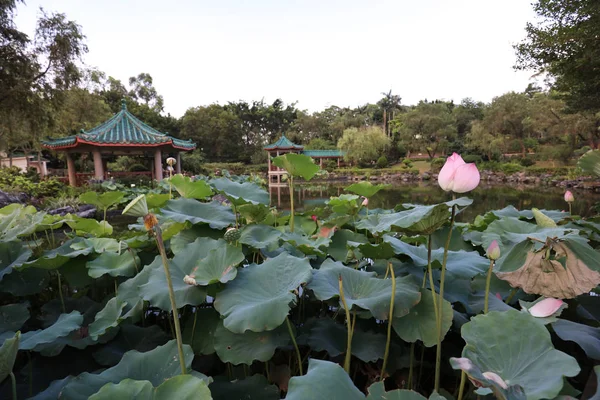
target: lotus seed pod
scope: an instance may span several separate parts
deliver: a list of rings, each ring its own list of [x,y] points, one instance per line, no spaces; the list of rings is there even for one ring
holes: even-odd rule
[[[170,157],[166,159],[166,163],[170,166],[176,165],[176,159],[172,157]]]
[[[224,239],[228,242],[232,243],[237,241],[239,240],[241,236],[241,232],[237,229],[232,227],[233,228],[228,228],[224,235]]]

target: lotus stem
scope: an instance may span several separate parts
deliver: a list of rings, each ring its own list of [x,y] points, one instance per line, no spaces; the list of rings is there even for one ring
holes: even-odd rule
[[[29,392],[29,396],[33,398],[33,372],[32,361],[30,353],[30,351],[26,351],[27,356],[28,360],[28,370]]]
[[[518,291],[518,288],[513,288],[506,299],[505,300],[505,304],[510,304],[510,303]]]
[[[62,312],[66,314],[66,309],[64,300],[62,292],[62,287],[61,276],[60,272],[57,271],[58,289],[59,296],[61,303],[62,308]]]
[[[386,345],[383,362],[381,376],[381,381],[385,380],[385,371],[387,364],[389,355],[389,351],[391,339],[394,302],[395,298],[396,286],[395,274],[391,263],[388,263],[388,268],[390,272],[392,283],[392,290],[390,302],[390,309],[388,323]]]
[[[16,379],[12,371],[8,374],[10,375],[12,390],[12,398],[13,400],[17,400],[17,392],[16,383]]]
[[[287,315],[286,317],[286,321],[288,330],[295,349],[296,354],[298,363],[299,371],[300,375],[303,375],[303,370],[301,353],[300,353],[294,333],[292,327],[291,323]]]
[[[437,321],[438,319],[437,328],[437,336],[436,361],[434,387],[434,391],[439,393],[440,377],[442,341],[442,329],[441,329],[443,313],[443,307],[445,277],[448,254],[455,218],[456,210],[456,206],[452,205],[452,210],[449,230],[447,239],[445,244],[443,258],[440,281],[439,298]]]
[[[431,263],[432,257],[432,245],[431,234],[428,237],[428,258],[427,273],[428,273],[432,296],[435,313],[436,323],[436,329],[439,329],[438,324],[438,315],[437,296],[436,296]]]
[[[460,383],[458,396],[457,400],[462,400],[464,392],[464,389],[466,381],[466,373],[463,371],[461,371],[461,378]]]
[[[128,251],[131,255],[133,259],[134,266],[137,274],[138,272],[139,274],[139,270],[138,265],[136,260],[135,255],[133,251],[129,246],[127,249]]]
[[[190,345],[194,344],[193,343],[193,338],[194,340],[196,326],[198,309],[196,307],[194,314],[194,319],[193,323],[191,336],[190,339]]]
[[[293,234],[294,230],[294,201],[293,182],[293,178],[291,174],[290,174],[288,179],[288,183],[290,190],[290,230]]]
[[[412,344],[411,342],[410,353],[409,376],[408,377],[408,390],[412,389],[413,372],[414,366],[414,356],[415,342],[413,342]]]
[[[487,275],[485,292],[484,307],[484,314],[488,312],[489,306],[489,298],[491,279],[493,271],[494,261],[490,259],[490,264]]]
[[[178,314],[178,311],[175,298],[168,261],[160,227],[157,224],[154,228],[155,233],[155,237],[159,251],[160,252],[169,290],[169,294],[173,316],[173,322],[175,327],[175,331],[182,376],[187,373],[184,356],[182,338]]]
[[[572,216],[572,202],[568,202],[569,208],[569,215]]]
[[[350,310],[348,309],[343,290],[343,284],[341,275],[339,275],[339,291],[341,300],[346,314],[347,328],[348,332],[347,337],[347,349],[344,363],[344,367],[345,371],[349,374],[350,369],[351,357],[352,331],[352,327],[353,328],[350,315]]]

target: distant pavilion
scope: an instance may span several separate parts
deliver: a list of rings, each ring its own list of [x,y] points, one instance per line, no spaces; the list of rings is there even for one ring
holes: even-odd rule
[[[180,152],[195,150],[196,144],[191,142],[175,138],[162,133],[144,123],[138,119],[127,110],[125,100],[123,100],[121,110],[107,121],[88,131],[83,130],[78,134],[62,138],[50,139],[41,142],[44,148],[65,153],[67,164],[69,186],[77,186],[77,177],[87,174],[76,174],[73,153],[91,153],[94,161],[94,178],[100,180],[108,179],[107,162],[108,158],[114,156],[139,155],[151,158],[152,166],[150,172],[144,174],[151,175],[152,179],[163,180],[163,153],[174,153],[177,161],[175,167],[177,173],[181,173],[181,161]]]
[[[322,169],[324,159],[336,159],[338,167],[339,167],[344,154],[341,150],[304,150],[304,146],[295,144],[283,135],[275,143],[265,146],[264,148],[268,153],[268,177],[269,183],[276,181],[277,183],[281,183],[281,176],[287,173],[286,171],[271,164],[271,158],[288,153],[295,153],[307,155],[314,159],[319,161],[319,164]]]

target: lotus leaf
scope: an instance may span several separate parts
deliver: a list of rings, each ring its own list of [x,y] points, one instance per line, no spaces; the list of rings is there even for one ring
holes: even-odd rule
[[[121,316],[126,304],[119,301],[118,297],[113,297],[107,302],[105,306],[95,317],[94,322],[89,325],[88,329],[89,329],[88,333],[93,340],[97,340],[99,336],[103,335],[109,329],[117,326],[121,320]]]
[[[336,231],[331,239],[331,243],[328,249],[329,254],[337,261],[345,262],[348,250],[348,242],[363,243],[368,243],[368,240],[365,235],[361,234],[345,229],[341,229]]]
[[[167,202],[171,199],[170,195],[166,193],[164,194],[152,193],[150,193],[145,195],[147,206],[150,209],[155,209],[160,208],[166,205]]]
[[[0,209],[0,240],[4,242],[14,241],[21,237],[30,235],[34,233],[39,225],[43,223],[45,213],[38,213],[36,209],[32,206],[25,206],[15,203]]]
[[[184,343],[191,345],[196,355],[207,355],[215,353],[215,333],[218,325],[222,325],[219,314],[212,308],[196,308],[193,315],[187,319],[182,335]]]
[[[130,324],[121,324],[118,334],[114,339],[103,346],[93,354],[95,361],[104,366],[112,366],[117,365],[125,353],[130,350],[135,350],[143,353],[151,350],[168,342],[169,336],[157,325],[153,325],[146,327],[141,327]]]
[[[57,248],[44,252],[42,256],[35,260],[25,263],[18,267],[18,269],[35,268],[47,269],[50,270],[57,269],[73,258],[83,255],[88,255],[93,252],[93,247],[81,238],[78,238],[66,241],[64,244]],[[81,246],[82,242],[88,245]]]
[[[347,373],[336,363],[314,359],[310,359],[307,373],[303,376],[294,377],[290,379],[286,400],[328,399],[329,400],[365,400],[364,394],[356,388]]]
[[[319,170],[319,166],[316,165],[311,157],[305,155],[292,153],[289,153],[284,155],[273,158],[272,163],[277,167],[285,169],[290,175],[300,177],[308,181],[312,179]]]
[[[137,266],[140,265],[140,260],[138,256],[129,252],[124,252],[120,254],[109,252],[103,252],[100,256],[93,260],[88,262],[86,266],[87,267],[89,276],[93,278],[98,278],[103,275],[107,274],[112,277],[123,276],[129,277],[135,274]]]
[[[212,189],[205,181],[201,180],[193,180],[185,175],[177,174],[169,179],[170,182],[180,195],[185,198],[190,199],[204,199],[208,197],[213,193]],[[154,208],[149,205],[149,208]]]
[[[399,389],[387,392],[385,390],[385,386],[383,382],[377,382],[368,387],[368,393],[367,400],[426,400],[426,398],[420,394],[414,391],[410,390],[405,390]],[[430,396],[430,400],[432,399]]]
[[[360,196],[363,196],[367,198],[371,198],[373,196],[378,192],[383,189],[390,187],[390,185],[384,184],[373,185],[371,182],[365,181],[360,181],[362,182],[355,183],[345,188],[346,191],[349,191]]]
[[[404,232],[422,234],[430,234],[439,228],[449,220],[450,214],[447,204],[443,203],[431,206],[415,206],[407,210],[389,214],[375,214],[371,213],[368,217],[361,220],[356,224],[357,229],[366,229],[374,235],[379,235],[383,233],[388,232],[394,227]]]
[[[583,349],[588,357],[596,360],[600,360],[600,329],[563,319],[558,319],[557,321],[552,323],[552,327],[558,336],[562,340],[575,342]]]
[[[327,259],[322,263],[321,267],[313,272],[313,278],[307,287],[312,290],[317,298],[323,301],[339,297],[339,279],[342,279],[346,303],[350,309],[356,307],[360,310],[368,310],[375,319],[384,320],[389,319],[389,310],[392,284],[391,279],[380,279],[375,277],[375,273],[356,270],[345,266],[341,263]],[[406,315],[412,307],[419,302],[421,295],[418,288],[411,277],[397,278],[394,311],[394,316],[400,317]],[[340,308],[343,304],[339,299]]]
[[[271,385],[263,375],[254,375],[244,379],[231,382],[216,379],[209,386],[212,395],[214,400],[246,400],[250,399],[265,400],[280,400],[279,390],[277,386]]]
[[[73,331],[79,329],[83,321],[83,316],[77,311],[73,311],[68,314],[61,314],[57,321],[52,325],[47,328],[42,330],[30,331],[21,335],[21,341],[19,347],[20,350],[29,350],[38,351],[45,345],[50,344],[59,338],[66,336]]]
[[[202,224],[193,226],[192,227],[181,231],[174,236],[170,241],[170,245],[171,249],[175,255],[183,251],[186,246],[199,238],[209,238],[217,240],[223,237],[223,232],[221,231],[212,229],[207,225]]]
[[[181,375],[170,378],[166,380],[156,388],[153,387],[152,383],[146,380],[139,380],[125,379],[118,383],[108,383],[88,399],[92,400],[113,400],[117,399],[158,400],[212,400],[211,394],[205,381],[192,375]]]
[[[459,369],[465,372],[474,385],[479,388],[476,393],[483,394],[488,394],[491,390],[498,399],[515,400],[523,400],[528,399],[525,394],[522,386],[517,384],[513,385],[509,381],[504,379],[499,375],[491,371],[483,371],[469,359],[464,358],[450,358],[450,363],[454,369]],[[482,387],[486,393],[481,393]]]
[[[78,217],[79,216],[69,215],[69,220],[66,221],[70,228],[74,230],[78,236],[92,235],[97,237],[106,236],[110,236],[113,232],[113,228],[108,222],[104,220],[100,222],[94,219],[90,219]]]
[[[222,205],[217,202],[206,203],[202,203],[194,199],[179,198],[181,199],[170,200],[165,207],[161,211],[164,216],[178,222],[184,222],[188,221],[194,224],[205,223],[214,229],[222,229],[235,223],[235,218],[233,213],[230,208]]]
[[[118,383],[127,378],[135,380],[147,380],[155,387],[160,386],[165,380],[180,374],[179,358],[175,339],[166,344],[144,353],[133,350],[127,352],[116,366],[109,368],[98,374],[93,374],[85,372],[72,379],[63,389],[61,393],[61,399],[83,400],[96,393],[107,383]],[[189,370],[193,357],[193,352],[189,346],[184,345],[185,366]]]
[[[408,314],[400,318],[396,317],[393,320],[393,327],[395,331],[404,341],[413,343],[420,339],[426,347],[431,347],[437,344],[437,338],[435,310],[431,291],[426,289],[421,289],[421,301],[410,310]],[[442,325],[442,332],[444,336],[449,330],[452,325],[453,317],[453,312],[452,305],[445,299],[443,300]],[[439,293],[435,295],[438,303],[440,300]]]
[[[23,325],[30,317],[29,309],[29,304],[26,302],[22,303],[12,304],[5,305],[0,307],[0,334],[9,331],[16,331],[20,329]]]
[[[4,276],[11,273],[15,267],[19,267],[28,260],[32,253],[32,250],[23,245],[21,242],[0,242],[0,282]]]
[[[218,282],[225,283],[235,278],[237,274],[237,265],[244,261],[245,257],[240,248],[220,241],[219,246],[208,251],[208,253],[203,259],[195,258],[204,252],[205,246],[199,246],[199,251],[194,251],[193,245],[189,245],[185,248],[190,252],[177,255],[173,260],[172,264],[182,270],[189,271],[184,278],[184,282],[191,285],[204,286]]]
[[[239,242],[257,249],[262,249],[270,245],[279,241],[279,239],[282,235],[281,231],[267,225],[257,224],[249,225],[243,228],[241,232],[241,236]]]
[[[296,303],[296,294],[292,293],[301,285],[310,281],[312,269],[308,260],[295,257],[283,252],[277,257],[270,259],[259,265],[253,264],[240,270],[236,279],[230,282],[223,291],[217,294],[214,305],[217,311],[222,315],[225,328],[235,333],[243,333],[247,330],[258,332],[275,329],[283,323],[289,312],[291,304]]]
[[[573,357],[554,349],[550,335],[546,328],[531,316],[514,310],[502,312],[493,311],[483,315],[478,315],[462,327],[462,336],[466,343],[461,356],[470,360],[472,364],[482,372],[491,372],[498,375],[509,385],[518,385],[522,387],[528,400],[533,400],[553,398],[559,393],[563,385],[563,376],[572,377],[578,374],[580,370],[578,363]],[[462,369],[470,373],[455,362],[452,367]]]
[[[244,204],[237,207],[237,210],[241,216],[245,219],[247,224],[257,224],[263,222],[267,217],[272,215],[271,211],[267,205],[263,204],[250,204]]]
[[[103,209],[107,209],[114,205],[118,204],[124,199],[125,193],[117,191],[108,191],[101,194],[97,193],[99,192],[91,191],[90,192],[86,192],[80,195],[79,200],[83,203],[90,204]]]
[[[577,166],[586,173],[595,175],[596,176],[600,176],[600,150],[590,150],[583,155],[579,160]]]
[[[337,197],[332,197],[326,202],[329,206],[335,213],[342,215],[357,215],[360,208],[360,197],[356,195],[348,194],[343,194]]]
[[[209,183],[218,191],[222,193],[230,199],[234,204],[239,205],[248,203],[255,204],[260,204],[269,205],[269,194],[261,187],[253,183],[249,182],[240,183],[232,181],[226,178],[218,178],[216,179],[212,179]]]
[[[0,384],[7,378],[12,371],[16,358],[19,348],[20,332],[16,332],[12,338],[6,339],[0,348]]]
[[[497,265],[496,274],[499,278],[509,282],[511,286],[521,288],[527,293],[539,294],[548,297],[563,299],[573,298],[579,295],[589,292],[600,284],[600,260],[596,252],[587,244],[575,239],[565,239],[558,241],[548,240],[540,250],[535,251],[531,240],[526,240],[513,247],[508,254],[500,259]]]
[[[15,271],[9,275],[5,275],[3,279],[0,283],[0,292],[10,293],[15,296],[26,296],[39,293],[47,287],[47,283],[49,279],[49,275],[48,271],[40,269],[33,268],[20,271]]]

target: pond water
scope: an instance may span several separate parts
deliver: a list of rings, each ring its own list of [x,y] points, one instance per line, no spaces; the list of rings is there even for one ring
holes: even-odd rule
[[[464,222],[471,222],[477,216],[493,209],[499,209],[512,205],[518,209],[530,209],[534,207],[539,209],[568,210],[568,206],[563,198],[565,189],[548,186],[514,185],[496,185],[481,184],[478,188],[465,195],[475,202],[461,214],[459,219]],[[452,199],[452,194],[445,192],[434,182],[414,182],[412,183],[394,184],[378,193],[370,200],[369,208],[381,208],[390,209],[401,203],[434,204]],[[323,205],[330,197],[345,193],[343,189],[351,183],[327,183],[296,184],[294,201],[295,209],[300,211]],[[573,213],[582,216],[588,216],[596,214],[594,207],[595,203],[600,203],[600,193],[596,193],[586,190],[572,190],[576,200],[573,206]],[[271,205],[287,211],[290,207],[290,194],[287,186],[281,187],[271,186],[269,189],[271,201]]]

